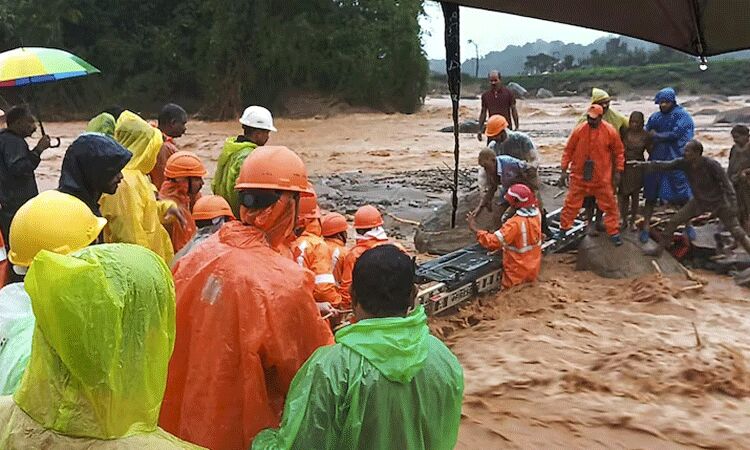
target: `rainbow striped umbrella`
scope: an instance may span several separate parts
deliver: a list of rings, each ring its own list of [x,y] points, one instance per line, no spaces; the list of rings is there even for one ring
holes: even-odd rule
[[[0,87],[17,87],[52,82],[64,79],[86,76],[100,71],[96,68],[82,59],[64,50],[36,47],[19,48],[0,53]]]

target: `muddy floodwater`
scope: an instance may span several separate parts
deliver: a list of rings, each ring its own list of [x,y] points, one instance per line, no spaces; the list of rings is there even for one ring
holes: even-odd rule
[[[432,331],[446,341],[464,366],[466,383],[464,407],[458,449],[525,448],[750,448],[750,375],[747,360],[750,354],[750,290],[735,286],[730,278],[700,272],[701,284],[680,275],[669,278],[653,274],[636,279],[608,280],[587,272],[576,272],[574,255],[554,255],[545,259],[540,282],[479,299],[450,315],[431,319]],[[324,207],[351,214],[361,202],[375,202],[392,214],[385,222],[392,234],[412,249],[413,223],[424,219],[450,196],[448,167],[453,165],[452,135],[436,131],[450,124],[449,100],[435,97],[418,113],[411,115],[361,113],[304,119],[278,119],[269,144],[293,147],[302,156],[322,195]],[[530,134],[538,146],[543,165],[557,165],[567,136],[588,103],[583,97],[520,101],[521,130]],[[704,142],[706,153],[725,164],[731,145],[730,124],[714,125],[715,115],[705,113],[706,108],[722,111],[747,106],[747,96],[718,100],[683,96],[695,116],[698,138]],[[224,139],[241,131],[238,122],[214,123],[190,121],[187,134],[176,141],[182,149],[194,151],[203,159],[212,175]],[[46,123],[48,133],[62,137],[63,147],[46,152],[38,175],[41,189],[55,188],[65,148],[85,126],[84,122]],[[482,146],[473,134],[461,135],[461,192],[471,189],[476,154]],[[612,107],[627,115],[636,109],[648,115],[657,109],[648,95],[613,101]],[[461,120],[477,119],[479,100],[462,101]]]

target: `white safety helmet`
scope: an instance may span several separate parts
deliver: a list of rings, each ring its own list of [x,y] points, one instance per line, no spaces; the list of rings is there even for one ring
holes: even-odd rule
[[[253,128],[267,130],[275,132],[277,131],[273,124],[273,118],[271,112],[267,109],[260,106],[250,106],[245,109],[239,121],[243,125]]]

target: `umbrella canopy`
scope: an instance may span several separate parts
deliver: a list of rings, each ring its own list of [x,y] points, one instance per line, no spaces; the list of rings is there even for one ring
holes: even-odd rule
[[[705,57],[750,48],[750,0],[639,0],[606,2],[599,0],[550,1],[544,0],[445,0],[451,3],[591,28],[615,33],[658,43],[697,56]]]
[[[0,53],[0,87],[14,87],[58,81],[64,79],[84,76],[94,73],[100,73],[98,69],[77,56],[63,50],[47,48],[28,47],[30,48],[20,48]]]

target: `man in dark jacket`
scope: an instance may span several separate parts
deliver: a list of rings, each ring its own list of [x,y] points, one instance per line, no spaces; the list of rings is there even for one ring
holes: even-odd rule
[[[6,115],[7,128],[0,130],[0,229],[6,238],[9,234],[10,224],[17,211],[24,203],[39,194],[34,172],[41,160],[41,153],[50,147],[50,137],[44,134],[32,151],[25,140],[35,132],[36,128],[35,120],[30,111],[22,106],[17,106],[10,109]],[[9,248],[9,239],[5,239],[6,249]]]
[[[671,241],[674,232],[679,225],[688,223],[691,219],[705,213],[710,212],[720,219],[725,228],[729,230],[736,241],[750,254],[750,239],[740,225],[737,214],[737,201],[735,191],[726,173],[717,160],[703,156],[703,145],[698,140],[690,140],[684,148],[685,154],[683,158],[678,158],[671,161],[629,161],[627,165],[645,167],[646,171],[670,171],[679,170],[684,172],[693,195],[692,199],[675,214],[667,223],[658,246],[652,249],[648,249],[644,253],[654,256],[658,255]]]
[[[86,204],[96,216],[101,216],[98,202],[103,193],[114,194],[122,178],[121,171],[130,160],[133,154],[111,138],[105,135],[97,133],[85,133],[78,137],[67,150],[63,161],[58,189],[59,191],[76,197]]]

